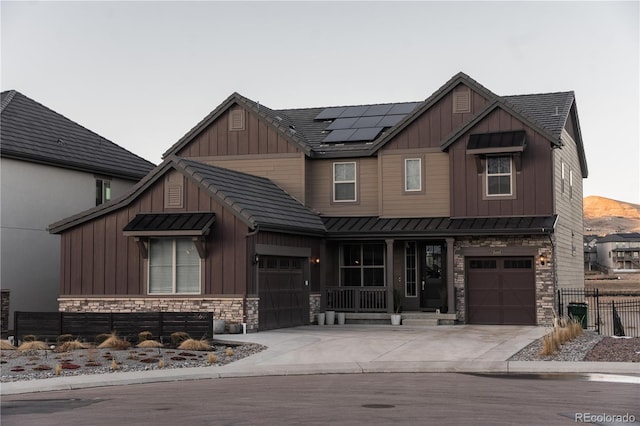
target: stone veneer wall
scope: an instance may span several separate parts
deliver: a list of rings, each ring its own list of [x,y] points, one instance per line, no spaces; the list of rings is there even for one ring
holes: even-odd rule
[[[537,326],[548,326],[553,324],[555,303],[555,289],[553,245],[547,236],[516,236],[514,237],[488,237],[476,238],[470,237],[457,239],[454,246],[454,283],[457,321],[466,323],[466,296],[465,292],[466,284],[465,258],[462,253],[463,249],[472,247],[477,248],[504,249],[505,254],[500,256],[509,256],[508,248],[532,247],[538,252],[534,259],[536,293],[537,313]],[[538,259],[541,254],[545,257],[545,265],[541,265]]]
[[[321,293],[315,293],[310,295],[309,302],[310,309],[309,310],[310,319],[310,323],[317,323],[317,315],[320,311],[321,299]]]
[[[0,293],[1,303],[0,326],[1,333],[5,333],[8,331],[9,321],[10,297],[10,290],[6,290],[2,289]]]
[[[95,313],[114,312],[120,313],[137,312],[214,312],[214,319],[223,319],[227,323],[247,323],[247,332],[253,332],[258,330],[258,298],[231,297],[227,298],[187,298],[183,297],[161,298],[147,297],[143,298],[131,297],[65,297],[58,299],[60,312],[91,312]],[[246,318],[243,318],[243,302],[246,302]]]

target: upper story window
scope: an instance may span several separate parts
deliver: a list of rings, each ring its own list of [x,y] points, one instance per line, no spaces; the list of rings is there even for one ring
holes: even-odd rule
[[[405,161],[405,185],[404,190],[407,192],[417,192],[422,190],[422,163],[421,158],[406,158]]]
[[[200,256],[191,238],[150,238],[149,243],[149,261],[148,288],[149,294],[200,294]]]
[[[563,194],[565,191],[565,164],[563,161],[561,164],[561,193]]]
[[[356,201],[356,162],[342,162],[333,164],[333,202],[345,202]]]
[[[106,179],[96,179],[96,206],[100,205],[107,202],[111,200],[111,192],[110,181]]]
[[[512,160],[511,156],[498,156],[492,157],[490,156],[486,158],[486,186],[487,196],[509,196],[513,194],[512,185]]]
[[[573,172],[571,169],[569,172],[569,196],[571,200],[573,197]]]

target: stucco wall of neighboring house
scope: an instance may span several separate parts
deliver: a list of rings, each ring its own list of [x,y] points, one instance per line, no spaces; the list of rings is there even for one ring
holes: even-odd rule
[[[554,237],[556,242],[555,259],[557,270],[557,288],[579,288],[584,286],[583,239],[583,183],[577,147],[575,142],[568,132],[563,131],[562,138],[564,146],[554,150],[554,194],[555,211],[558,215],[558,223]],[[563,176],[563,163],[564,165],[564,179]]]
[[[0,217],[1,234],[0,243],[0,257],[1,261],[0,284],[2,288],[10,290],[11,297],[10,304],[9,329],[13,329],[13,314],[16,310],[25,311],[58,311],[57,299],[59,292],[60,260],[60,236],[49,234],[48,227],[51,223],[95,206],[95,175],[61,168],[5,158],[0,158],[0,185],[1,190]],[[114,178],[111,182],[112,198],[122,194],[132,183]]]

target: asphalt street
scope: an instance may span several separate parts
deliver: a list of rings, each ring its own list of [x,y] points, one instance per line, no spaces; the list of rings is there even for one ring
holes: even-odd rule
[[[184,424],[193,425],[324,424],[396,424],[553,425],[576,424],[577,419],[596,420],[595,424],[623,424],[605,420],[631,419],[640,425],[640,387],[635,379],[626,384],[625,376],[564,374],[523,375],[434,373],[389,373],[348,375],[335,374],[292,376],[247,377],[157,383],[2,396],[2,426],[19,425],[171,425]]]

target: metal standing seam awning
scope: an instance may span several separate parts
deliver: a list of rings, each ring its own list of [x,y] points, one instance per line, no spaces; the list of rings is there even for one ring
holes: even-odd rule
[[[206,250],[204,242],[204,236],[208,235],[212,225],[215,221],[215,213],[207,212],[188,212],[186,213],[138,213],[123,229],[123,235],[134,237],[139,247],[144,258],[148,258],[148,249],[146,243],[147,237],[162,237],[191,236],[201,258],[206,257]]]

